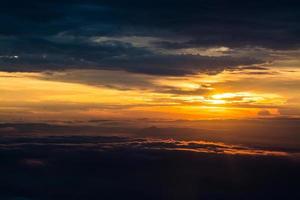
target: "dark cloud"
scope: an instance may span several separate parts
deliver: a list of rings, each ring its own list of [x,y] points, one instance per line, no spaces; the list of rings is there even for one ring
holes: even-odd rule
[[[242,67],[241,70],[254,70],[263,71],[270,70],[268,68],[259,66],[245,66],[247,67]]]
[[[193,142],[184,142],[168,140],[158,140],[118,137],[59,136],[61,137],[0,137],[0,173],[1,177],[0,188],[0,199],[12,199],[79,199],[154,199],[224,199],[296,199],[300,197],[298,187],[299,175],[299,160],[284,156],[274,154],[264,155],[265,150],[261,150],[251,155],[243,154],[235,154],[235,152],[254,151],[248,148],[217,143]]]
[[[148,49],[139,47],[135,47],[131,44],[118,41],[107,41],[95,44],[92,44],[85,40],[75,41],[71,41],[67,43],[55,42],[44,39],[38,39],[33,38],[25,40],[17,39],[14,42],[5,40],[1,54],[6,55],[8,51],[10,55],[17,55],[17,57],[13,56],[8,56],[0,58],[1,70],[10,71],[33,71],[62,70],[76,68],[116,70],[122,70],[139,73],[158,75],[180,75],[193,74],[198,72],[217,73],[222,71],[227,68],[230,69],[238,66],[256,64],[264,62],[260,59],[244,57],[236,58],[229,56],[212,57],[196,55],[183,55],[161,54],[152,52]]]
[[[33,0],[25,2],[13,1],[3,3],[1,9],[4,23],[7,18],[24,23],[11,23],[2,30],[2,35],[49,35],[66,31],[74,32],[80,35],[93,35],[97,34],[106,35],[121,35],[125,34],[130,35],[142,34],[147,35],[163,35],[163,29],[167,32],[175,31],[175,34],[180,34],[186,36],[194,36],[202,33],[198,37],[207,42],[212,41],[213,43],[230,39],[229,42],[233,44],[241,42],[258,42],[265,41],[262,45],[272,40],[273,37],[285,38],[291,42],[291,38],[286,37],[297,33],[299,27],[298,15],[299,17],[298,7],[299,5],[297,1],[285,1],[281,0],[276,2],[269,0],[246,2],[235,0],[228,1],[220,0],[209,1],[205,0],[197,1],[193,0],[189,0],[185,2],[179,1],[155,1],[143,2],[136,0],[131,0],[127,2],[118,0],[108,1],[104,0],[98,1],[89,0],[85,1],[78,0],[74,1],[36,1]],[[274,33],[271,35],[264,35],[261,33]],[[280,44],[273,42],[274,46]],[[208,32],[212,34],[209,38]],[[235,39],[235,35],[240,36]]]
[[[299,5],[297,1],[273,1],[269,0],[249,2],[216,0],[212,1],[154,1],[144,2],[133,0],[124,2],[119,0],[107,1],[80,0],[72,1],[65,0],[61,1],[30,1],[22,2],[12,0],[1,5],[0,11],[0,58],[1,70],[14,71],[31,71],[62,70],[68,68],[84,68],[119,69],[132,72],[161,75],[183,75],[203,71],[210,71],[217,72],[226,68],[260,63],[264,64],[265,60],[243,57],[220,56],[220,57],[196,56],[170,53],[170,51],[186,48],[205,48],[225,46],[230,48],[257,47],[276,49],[294,49],[299,47]],[[127,36],[150,37],[157,39],[143,47],[139,47],[130,42],[114,38]],[[96,37],[111,37],[101,43],[93,41]]]
[[[96,119],[88,121],[52,121],[41,123],[4,123],[0,124],[0,136],[47,136],[51,135],[60,136],[80,135],[91,136],[128,136],[142,138],[153,138],[166,140],[170,139],[191,141],[192,140],[197,140],[235,144],[238,145],[242,144],[245,146],[256,148],[262,148],[266,147],[270,149],[288,151],[292,151],[292,149],[299,149],[300,143],[300,126],[299,119],[286,118],[272,119],[242,120],[211,120],[189,121],[155,120],[147,119],[123,120],[101,119]],[[243,130],[242,134],[240,130]]]
[[[121,71],[97,70],[67,70],[63,72],[46,72],[42,74],[39,78],[42,80],[47,80],[56,81],[80,83],[95,86],[99,86],[121,90],[135,90],[152,91],[162,93],[174,94],[189,95],[196,95],[205,94],[210,91],[210,85],[204,84],[198,84],[199,88],[191,90],[185,90],[175,86],[167,86],[157,83],[161,77],[159,76],[135,74],[133,73],[128,73]],[[118,79],[115,79],[117,75]]]
[[[67,145],[71,145],[75,148],[85,148],[96,151],[109,151],[117,149],[151,150],[180,151],[188,151],[202,153],[228,154],[239,155],[269,156],[287,156],[299,153],[294,151],[289,152],[287,151],[277,151],[271,148],[252,148],[240,145],[233,145],[215,142],[197,141],[189,141],[169,140],[133,137],[107,136],[70,136],[42,136],[38,137],[34,136],[18,137],[3,137],[0,145],[0,149],[15,148],[23,148],[23,146],[31,146],[42,145],[48,148],[54,149],[60,146],[64,149]],[[34,159],[24,159],[21,163],[31,166],[40,166],[46,164],[42,160]]]

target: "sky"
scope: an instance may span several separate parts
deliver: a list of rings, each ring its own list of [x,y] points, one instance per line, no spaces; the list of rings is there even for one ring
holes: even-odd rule
[[[141,1],[135,0],[123,1],[119,0],[103,1],[84,0],[38,1],[31,0],[23,2],[13,0],[2,3],[0,10],[0,120],[4,122],[24,121],[29,122],[55,120],[136,119],[191,120],[281,118],[300,118],[300,46],[299,33],[300,27],[298,1],[279,1],[263,0],[258,2],[230,1],[217,0],[209,1]]]
[[[187,200],[212,199],[244,200],[262,199],[267,200],[300,199],[299,183],[300,173],[300,0],[104,0],[1,0],[0,12],[0,200],[102,199]]]

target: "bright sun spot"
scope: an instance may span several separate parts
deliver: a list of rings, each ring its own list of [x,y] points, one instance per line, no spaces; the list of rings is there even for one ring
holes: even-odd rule
[[[236,93],[224,93],[211,95],[211,96],[204,100],[206,103],[213,104],[220,104],[245,103],[262,104],[266,103],[270,104],[275,103],[284,103],[283,99],[279,96],[274,94],[259,94],[248,92],[238,92]]]

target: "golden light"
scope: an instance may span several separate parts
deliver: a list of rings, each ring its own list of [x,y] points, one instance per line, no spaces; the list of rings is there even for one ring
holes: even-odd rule
[[[235,93],[224,93],[216,94],[212,95],[205,100],[205,102],[215,104],[243,103],[256,104],[270,104],[268,105],[275,104],[283,104],[285,101],[281,96],[276,94],[262,93],[261,94],[249,92],[237,92]]]
[[[45,74],[35,73],[14,73],[0,72],[0,120],[22,116],[26,118],[36,117],[53,118],[62,117],[60,118],[99,117],[141,117],[183,119],[238,118],[257,117],[261,110],[268,110],[270,114],[265,117],[281,115],[281,108],[287,108],[286,113],[290,107],[300,107],[299,103],[300,95],[299,87],[300,79],[295,71],[284,69],[279,76],[275,74],[269,75],[267,79],[263,75],[254,77],[246,74],[238,76],[227,71],[214,75],[200,75],[181,77],[143,77],[142,87],[130,87],[133,83],[138,85],[141,78],[134,74],[130,74],[132,81],[128,86],[124,81],[120,82],[125,89],[100,85],[90,85],[89,83],[72,81],[69,77],[83,78],[78,74],[71,76],[73,72],[69,70],[67,79],[61,76],[59,80],[53,79],[49,76],[45,79]],[[105,77],[113,84],[114,78],[118,76],[119,72],[109,72],[109,76]],[[104,74],[94,69],[92,79],[97,79],[96,73]],[[88,79],[90,72],[84,71],[84,77]],[[289,82],[282,84],[283,78],[289,78]],[[252,81],[250,86],[249,81]]]
[[[217,94],[210,96],[214,99],[230,99],[238,97],[253,96],[249,93],[245,92],[241,92],[237,93],[229,93]]]

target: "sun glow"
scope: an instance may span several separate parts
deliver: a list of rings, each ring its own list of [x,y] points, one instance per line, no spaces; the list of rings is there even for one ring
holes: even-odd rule
[[[275,94],[271,94],[265,93],[261,94],[249,92],[238,92],[236,93],[225,93],[215,94],[211,95],[208,99],[204,100],[208,103],[217,104],[226,104],[239,103],[258,104],[282,104],[286,101],[280,96]]]
[[[240,92],[238,93],[229,93],[217,94],[210,96],[214,99],[230,99],[238,97],[251,96],[252,96],[251,93],[244,92]]]
[[[282,84],[282,76],[268,75],[273,77],[264,80],[262,75],[254,77],[255,81],[249,79],[250,75],[242,75],[238,77],[234,74],[227,71],[214,75],[199,75],[183,77],[155,77],[145,76],[141,78],[134,74],[125,73],[126,78],[114,79],[120,76],[120,72],[109,72],[98,70],[89,71],[85,70],[79,72],[71,70],[67,72],[61,72],[57,78],[57,74],[25,73],[14,73],[0,72],[0,79],[0,119],[14,118],[16,113],[24,118],[41,117],[48,119],[57,118],[72,118],[123,117],[137,117],[185,119],[237,118],[272,117],[287,114],[297,115],[298,109],[291,111],[290,107],[299,108],[300,91],[298,86],[300,78],[292,76],[295,70],[281,72],[287,77],[291,77],[287,85]]]

